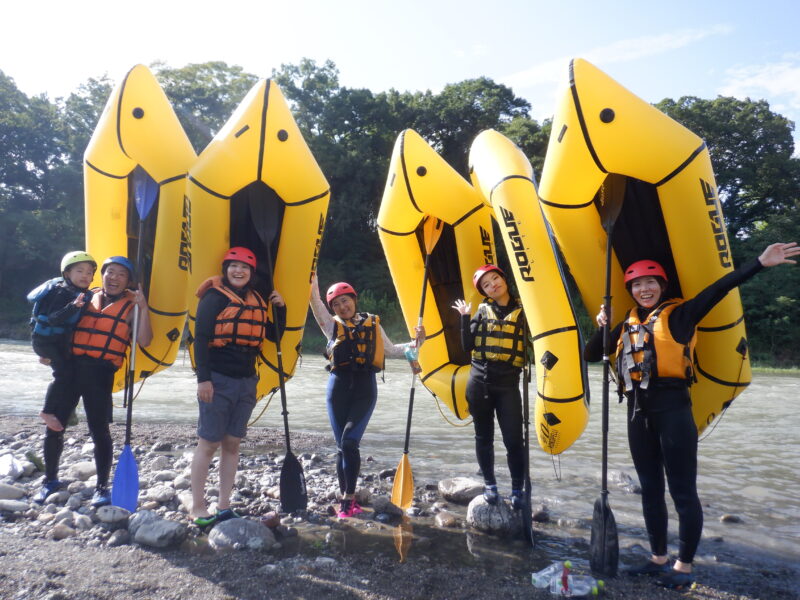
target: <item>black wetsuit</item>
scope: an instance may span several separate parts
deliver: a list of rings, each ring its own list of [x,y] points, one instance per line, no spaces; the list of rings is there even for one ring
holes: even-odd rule
[[[652,379],[646,391],[636,389],[626,395],[628,402],[628,440],[635,468],[641,484],[643,513],[652,553],[659,556],[667,554],[667,529],[668,515],[665,500],[664,474],[679,517],[679,561],[686,563],[692,563],[700,538],[703,525],[703,513],[696,486],[697,470],[697,430],[692,414],[688,380],[682,383],[674,379],[664,384],[657,377]],[[710,285],[693,298],[679,305],[670,314],[668,324],[671,335],[678,343],[689,344],[698,324],[727,293],[764,268],[756,258]],[[584,358],[588,361],[602,361],[602,329],[596,332],[585,347]],[[609,342],[609,354],[614,352],[622,330],[622,322],[612,329]],[[651,310],[639,308],[639,319],[644,320]]]
[[[504,361],[482,360],[473,356],[466,388],[466,396],[475,431],[476,457],[487,486],[496,485],[494,470],[494,417],[496,413],[506,451],[513,490],[521,490],[524,482],[525,468],[525,451],[522,425],[523,418],[519,382],[521,368]],[[467,315],[461,315],[461,330],[462,344],[465,351],[470,352],[475,348],[475,337],[481,326],[482,315],[479,311],[472,319]],[[493,305],[498,317],[504,318],[520,306],[513,300],[506,306]]]

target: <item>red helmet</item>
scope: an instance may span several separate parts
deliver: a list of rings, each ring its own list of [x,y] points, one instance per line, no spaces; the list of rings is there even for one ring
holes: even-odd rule
[[[501,276],[506,280],[506,276],[502,269],[492,264],[486,264],[478,269],[474,274],[472,280],[473,284],[476,289],[480,294],[485,295],[483,291],[479,286],[479,283],[482,277],[486,274],[493,271],[497,272]]]
[[[627,284],[633,280],[640,277],[647,276],[661,277],[666,282],[669,280],[664,269],[658,262],[651,260],[640,260],[630,265],[625,271],[624,283]]]
[[[329,287],[326,294],[326,301],[330,307],[332,300],[341,295],[350,294],[357,298],[356,292],[350,284],[345,282],[338,282]]]
[[[257,263],[254,253],[250,250],[244,247],[233,247],[228,250],[222,261],[238,261],[247,264],[255,271]]]

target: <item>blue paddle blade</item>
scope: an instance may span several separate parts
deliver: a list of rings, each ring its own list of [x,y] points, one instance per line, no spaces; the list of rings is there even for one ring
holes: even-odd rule
[[[134,170],[133,175],[133,190],[134,200],[140,220],[144,221],[155,203],[159,189],[158,183],[141,167],[137,166]]]
[[[130,445],[125,445],[121,454],[115,470],[112,491],[112,505],[121,507],[131,512],[136,512],[138,502],[139,486],[138,467]]]

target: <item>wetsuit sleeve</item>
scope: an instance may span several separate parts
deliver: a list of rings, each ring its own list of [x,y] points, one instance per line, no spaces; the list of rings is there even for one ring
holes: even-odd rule
[[[601,328],[596,330],[585,346],[583,354],[585,360],[589,362],[597,362],[603,360],[603,350],[602,345],[603,333],[603,329]],[[619,322],[609,333],[609,339],[608,356],[612,354],[616,347],[621,333],[623,322]]]
[[[469,353],[475,348],[475,337],[479,327],[481,318],[479,310],[471,320],[469,315],[460,315],[461,319],[460,323],[461,327],[461,336],[462,346],[465,352]]]
[[[282,306],[275,306],[273,303],[272,308],[272,313],[274,322],[268,320],[266,328],[266,337],[269,341],[276,342],[278,338],[277,334],[279,331],[281,339],[282,339],[286,326],[286,320],[287,310],[286,305]]]
[[[200,300],[198,305],[195,330],[194,351],[197,381],[199,383],[211,380],[209,353],[209,344],[212,337],[217,315],[224,309],[228,302],[226,297],[213,289],[209,289]]]
[[[59,326],[63,325],[81,311],[81,307],[78,307],[71,303],[76,297],[65,289],[60,287],[55,287],[47,296],[44,300],[41,313],[46,315],[49,321],[52,325]],[[89,293],[90,298],[92,293]]]
[[[725,275],[704,289],[693,298],[680,305],[671,313],[669,321],[670,332],[679,343],[687,343],[692,337],[699,322],[732,290],[755,275],[764,268],[758,258],[754,258],[735,270]]]

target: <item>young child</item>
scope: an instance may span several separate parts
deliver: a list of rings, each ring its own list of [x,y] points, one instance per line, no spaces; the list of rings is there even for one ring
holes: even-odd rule
[[[83,306],[91,299],[92,294],[88,289],[97,267],[96,263],[92,256],[82,251],[72,251],[63,256],[61,263],[62,277],[53,278],[43,283],[28,294],[27,299],[34,304],[31,317],[32,345],[41,362],[51,367],[53,372],[53,380],[48,387],[40,416],[48,428],[58,432],[64,429],[54,413],[56,404],[69,388],[72,370],[70,366],[70,344],[73,330],[81,314]]]

